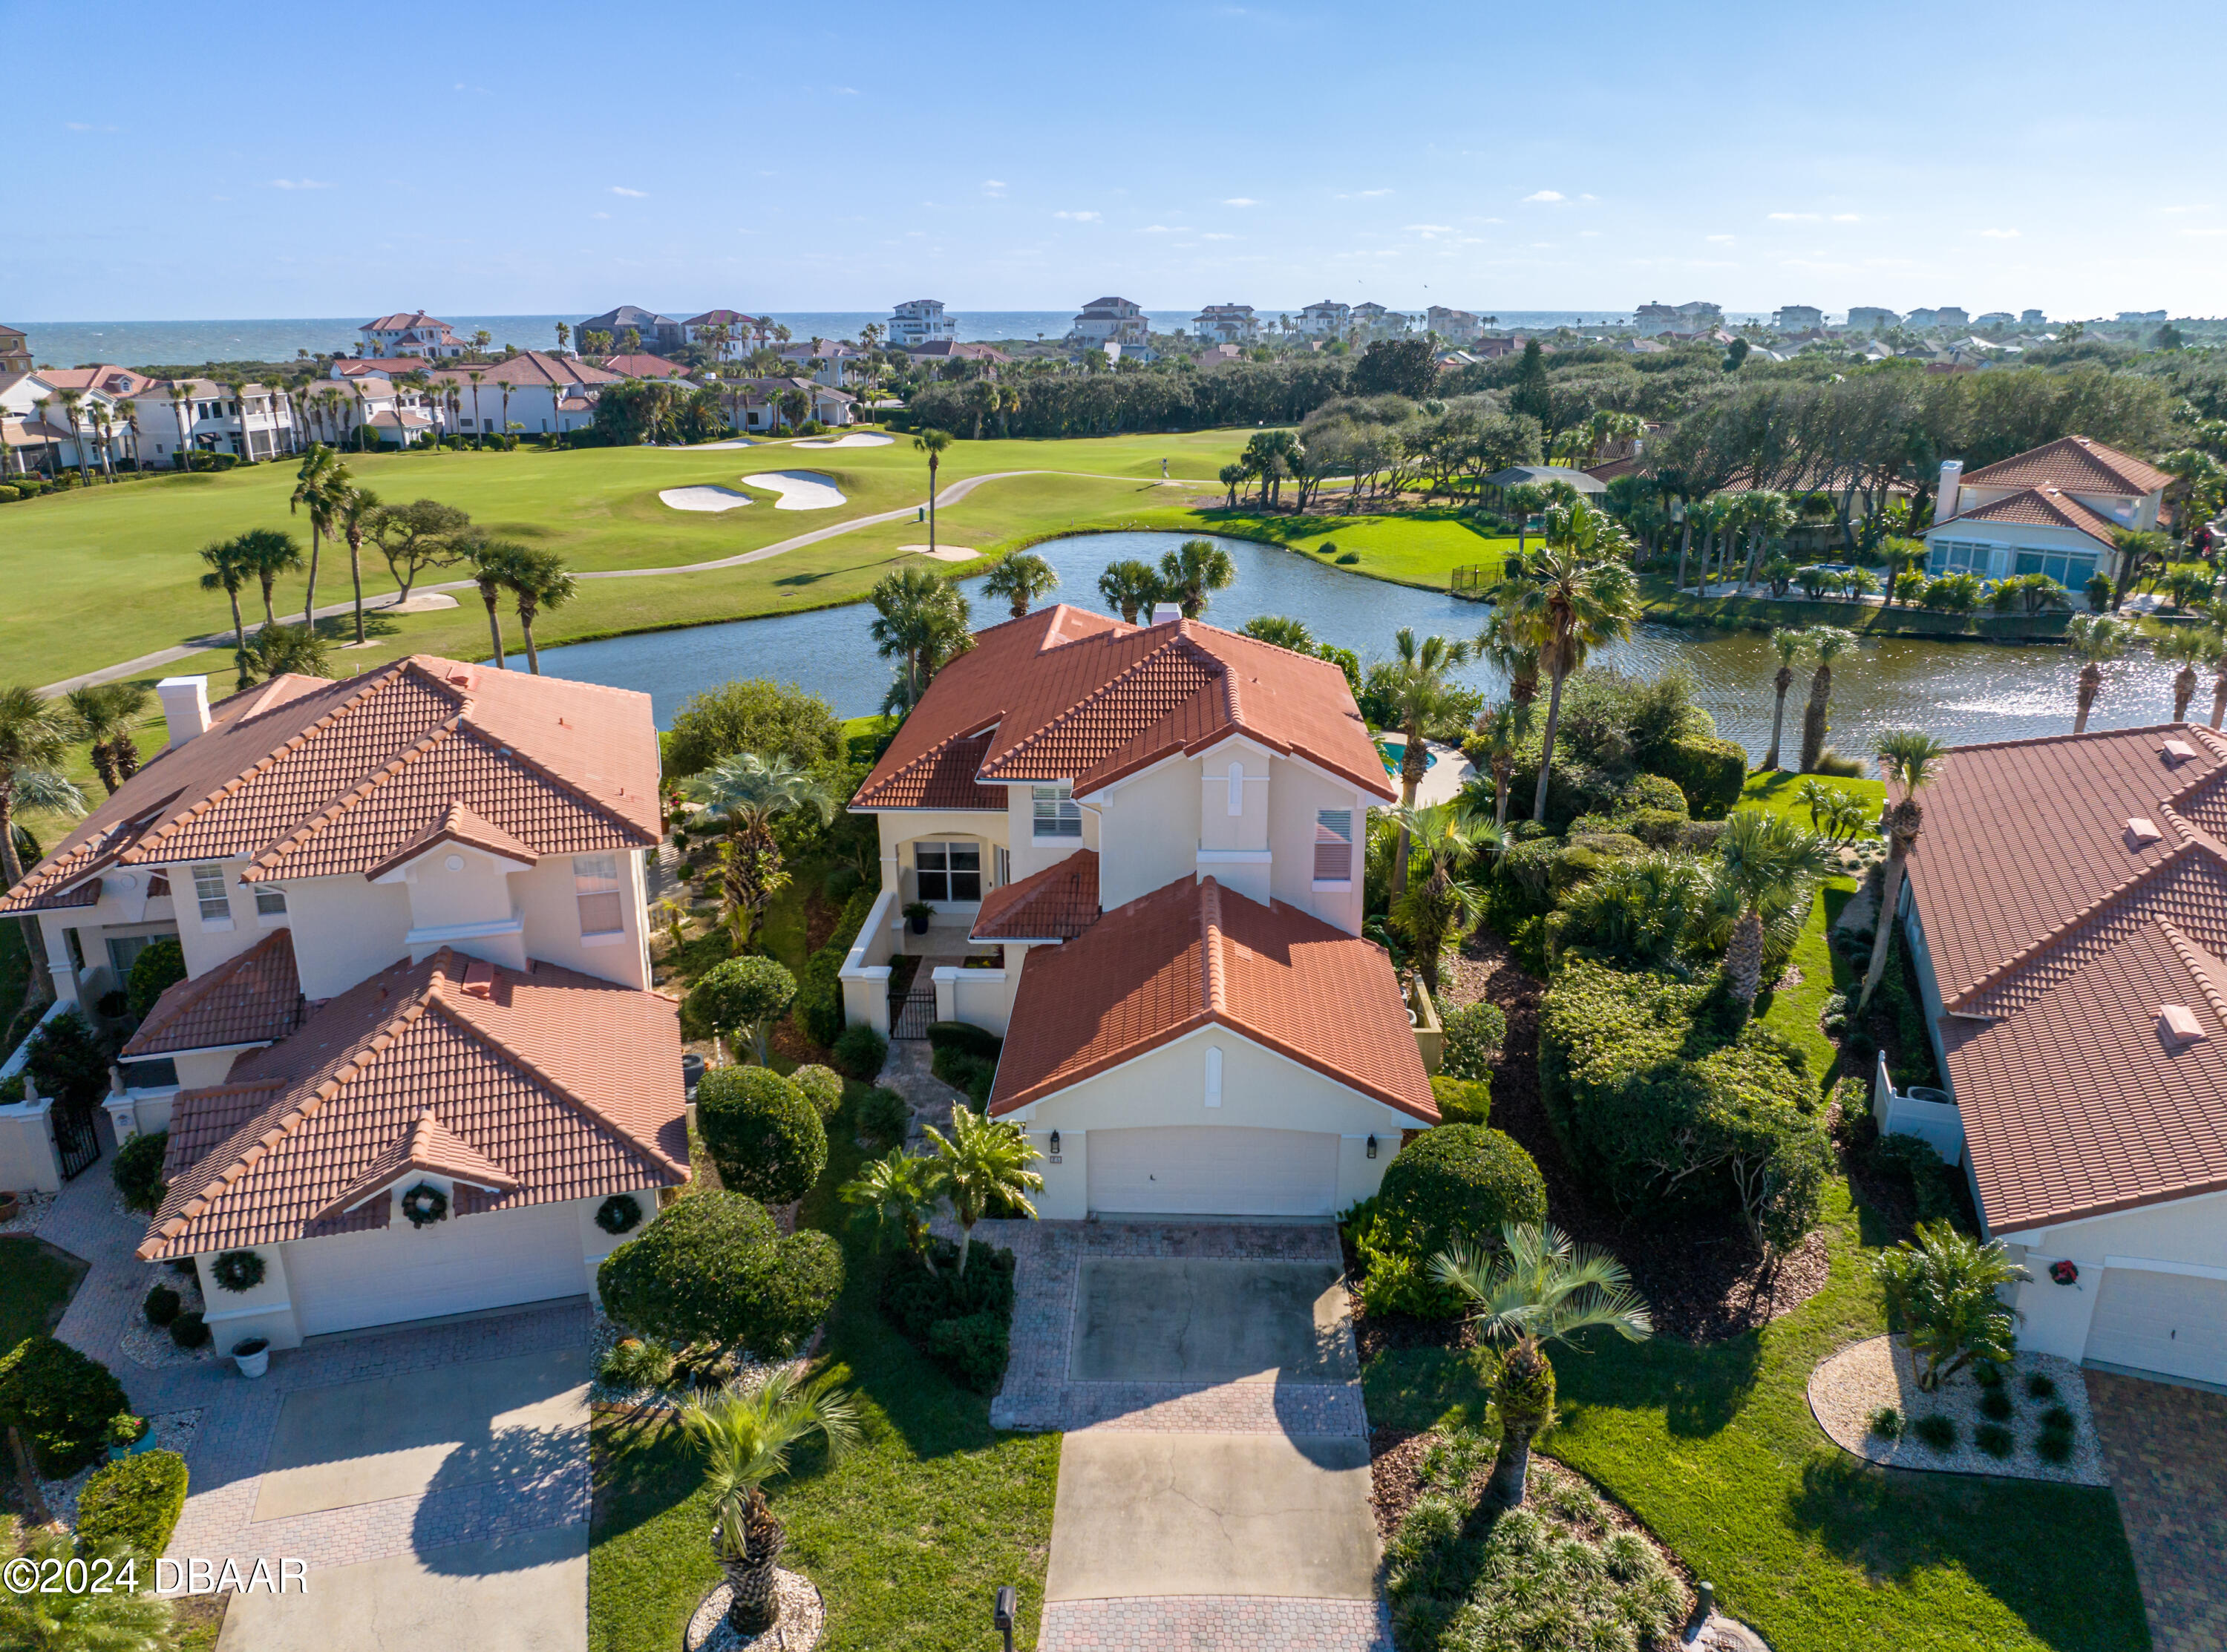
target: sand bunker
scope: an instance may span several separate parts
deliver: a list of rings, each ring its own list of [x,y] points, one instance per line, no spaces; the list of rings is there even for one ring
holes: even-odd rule
[[[941,561],[959,562],[977,558],[979,553],[973,549],[947,545],[939,545],[932,549],[925,544],[899,545],[899,552],[921,554]]]
[[[722,512],[750,505],[754,502],[748,495],[724,487],[708,485],[698,485],[661,490],[659,496],[668,507],[680,510],[703,512]]]
[[[891,444],[895,438],[886,434],[859,432],[845,435],[833,441],[812,439],[800,440],[792,444],[798,448],[820,449],[869,447]]]
[[[687,447],[692,450],[718,450],[750,448],[759,444],[750,440],[737,438],[692,444],[674,444]]]
[[[746,485],[780,494],[775,508],[785,510],[809,510],[837,507],[848,502],[827,475],[810,471],[776,471],[749,475],[739,479]]]

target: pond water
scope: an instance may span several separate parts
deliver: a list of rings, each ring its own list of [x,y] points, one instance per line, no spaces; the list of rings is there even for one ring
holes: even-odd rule
[[[1888,726],[1920,726],[1956,744],[2070,732],[2077,669],[2062,647],[1892,639],[1862,644],[1835,664],[1832,743],[1845,753],[1867,753],[1875,731]],[[543,650],[545,673],[650,692],[661,728],[691,694],[732,678],[772,677],[821,694],[845,717],[877,711],[890,674],[867,635],[872,609],[860,603],[816,611],[629,636]],[[1233,585],[1213,596],[1204,618],[1233,629],[1257,615],[1286,615],[1303,621],[1318,638],[1354,649],[1365,661],[1388,654],[1399,627],[1472,637],[1490,614],[1484,605],[1350,574],[1297,552],[1246,540],[1220,539],[1237,571]],[[1643,625],[1630,640],[1598,653],[1595,661],[1642,677],[1683,668],[1721,731],[1759,757],[1769,740],[1775,661],[1764,633]],[[1108,562],[1128,558],[1154,562],[1188,535],[1123,532],[1073,536],[1034,546],[1060,575],[1059,599],[1100,609],[1095,581]],[[2108,667],[2090,726],[2116,728],[2164,721],[2172,714],[2171,672],[2143,654]],[[982,595],[979,576],[961,581],[979,626],[1000,617],[1004,605]],[[1796,739],[1806,672],[1789,698],[1788,737]],[[1496,693],[1505,686],[1497,674],[1473,667],[1464,678]],[[2206,677],[2192,713],[2208,714],[2211,686]]]

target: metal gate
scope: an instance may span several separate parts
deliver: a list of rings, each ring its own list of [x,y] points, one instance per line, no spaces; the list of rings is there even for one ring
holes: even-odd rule
[[[915,979],[914,984],[901,998],[893,993],[890,1003],[891,1039],[925,1039],[935,1012],[935,993],[928,971],[922,970]]]
[[[58,1102],[50,1113],[61,1175],[65,1180],[73,1179],[99,1158],[100,1145],[92,1108],[76,1109]]]

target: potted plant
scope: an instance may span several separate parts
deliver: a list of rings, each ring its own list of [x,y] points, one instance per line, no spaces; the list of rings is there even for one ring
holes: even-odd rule
[[[0,1224],[12,1221],[20,1213],[20,1203],[16,1195],[11,1192],[0,1192]]]
[[[270,1345],[266,1338],[256,1336],[245,1339],[235,1343],[232,1350],[232,1355],[242,1375],[252,1379],[262,1378],[268,1369]]]
[[[108,1456],[112,1461],[118,1461],[151,1448],[155,1443],[151,1426],[146,1419],[126,1413],[119,1413],[111,1419],[107,1428]]]
[[[916,901],[906,905],[903,910],[911,933],[917,934],[926,934],[935,909],[928,903]]]

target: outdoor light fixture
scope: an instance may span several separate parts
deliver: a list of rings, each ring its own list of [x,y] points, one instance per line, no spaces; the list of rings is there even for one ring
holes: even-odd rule
[[[1017,1612],[1017,1590],[1012,1585],[1000,1585],[996,1591],[993,1611],[993,1626],[1003,1636],[1005,1652],[1012,1652]]]
[[[1050,1132],[1049,1139],[1049,1148],[1050,1157],[1056,1161],[1060,1158],[1062,1149],[1060,1132],[1056,1129]]]
[[[1368,1137],[1366,1145],[1366,1157],[1373,1161],[1377,1156],[1377,1139],[1372,1134]]]

